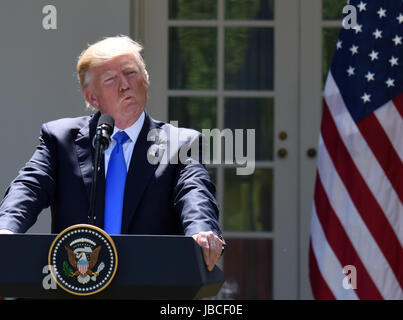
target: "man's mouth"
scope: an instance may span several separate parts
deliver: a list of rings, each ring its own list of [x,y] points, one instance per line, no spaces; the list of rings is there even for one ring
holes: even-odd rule
[[[127,101],[130,100],[135,98],[132,96],[127,96],[123,98],[122,101]]]

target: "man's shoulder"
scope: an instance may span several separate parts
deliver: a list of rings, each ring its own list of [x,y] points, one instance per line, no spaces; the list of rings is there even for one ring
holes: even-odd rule
[[[152,119],[157,125],[158,128],[161,129],[167,133],[168,139],[172,139],[173,137],[177,138],[178,136],[179,141],[183,140],[183,139],[187,140],[190,138],[195,138],[201,136],[200,132],[191,128],[182,127],[178,126],[178,122],[172,123],[167,123],[160,121]]]
[[[89,123],[89,122],[93,116],[94,115],[88,115],[84,116],[67,118],[62,118],[50,121],[43,124],[42,128],[46,128],[47,131],[54,134],[66,132],[78,131],[82,129],[83,128],[88,127]]]

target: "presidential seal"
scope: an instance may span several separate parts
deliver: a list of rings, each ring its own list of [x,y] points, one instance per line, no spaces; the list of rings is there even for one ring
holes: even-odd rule
[[[116,272],[118,261],[116,248],[112,239],[106,232],[99,228],[92,225],[81,224],[69,227],[60,233],[53,242],[49,251],[48,262],[51,267],[51,273],[57,284],[63,289],[71,294],[83,296],[95,294],[106,288],[112,280]]]

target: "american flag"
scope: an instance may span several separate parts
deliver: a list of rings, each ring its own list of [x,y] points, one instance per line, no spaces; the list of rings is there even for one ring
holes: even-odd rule
[[[313,296],[317,299],[403,299],[403,163],[403,0],[369,1],[349,1],[356,8],[357,22],[352,29],[341,28],[339,37],[324,91],[324,105],[318,151],[318,164],[313,207],[309,256],[310,279]],[[355,272],[346,272],[345,266],[351,266]]]

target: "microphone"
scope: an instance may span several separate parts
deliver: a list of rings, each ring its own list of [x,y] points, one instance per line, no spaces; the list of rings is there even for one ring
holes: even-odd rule
[[[97,124],[96,133],[93,139],[92,144],[95,150],[92,176],[92,180],[90,196],[90,203],[88,215],[88,224],[95,225],[96,216],[95,215],[96,192],[97,186],[97,179],[99,168],[100,170],[101,157],[103,153],[109,146],[114,127],[114,120],[112,116],[105,114],[100,116]]]
[[[111,140],[111,136],[113,132],[114,126],[114,120],[112,116],[105,114],[104,114],[100,116],[100,117],[97,124],[96,133],[93,139],[92,144],[95,150],[98,140],[102,148],[102,152],[108,148]]]

